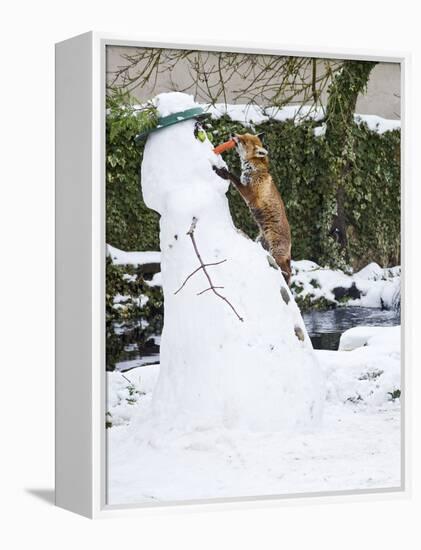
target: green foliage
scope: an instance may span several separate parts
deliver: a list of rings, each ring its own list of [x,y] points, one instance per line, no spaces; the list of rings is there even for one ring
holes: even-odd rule
[[[215,145],[226,140],[231,133],[243,133],[248,131],[265,132],[265,145],[270,155],[270,170],[285,202],[292,233],[292,254],[294,259],[310,259],[320,264],[341,267],[339,246],[329,233],[336,205],[336,190],[332,184],[332,162],[344,162],[332,155],[332,133],[328,139],[314,136],[314,129],[319,123],[307,121],[301,123],[268,121],[251,130],[225,117],[212,122],[212,140]],[[381,135],[370,131],[365,124],[351,122],[349,130],[352,137],[348,143],[344,206],[347,223],[348,247],[348,258],[353,267],[358,268],[374,260],[384,266],[400,263],[400,132],[395,130]],[[159,226],[157,214],[145,207],[139,191],[139,173],[144,145],[136,146],[133,139],[140,129],[139,113],[126,97],[112,97],[109,101],[107,124],[107,242],[124,250],[159,250]],[[258,230],[249,210],[237,191],[231,186],[227,196],[235,224],[252,238],[256,237]],[[236,151],[229,151],[223,155],[231,170],[236,173],[241,172]]]
[[[139,174],[142,158],[143,148],[136,145],[134,141],[135,136],[145,127],[145,111],[140,110],[133,104],[128,96],[123,94],[115,94],[107,99],[106,152],[106,242],[125,250],[159,250],[159,219],[157,214],[146,207],[142,199],[139,183]]]
[[[391,392],[388,392],[389,396],[390,394],[390,399],[391,401],[395,401],[396,399],[400,399],[401,395],[401,391],[400,389],[396,389]]]
[[[111,260],[107,257],[106,270],[106,358],[107,370],[114,370],[116,360],[121,360],[125,345],[134,341],[142,345],[153,335],[161,333],[163,324],[163,296],[161,287],[148,285],[141,271],[132,266],[121,266],[113,265]],[[117,294],[125,298],[116,304],[114,299]],[[117,335],[114,328],[117,324],[123,335]],[[141,304],[140,300],[141,296],[146,303]]]
[[[355,267],[360,269],[370,261],[375,261],[383,266],[396,265],[400,263],[400,135],[399,131],[388,132],[382,135],[370,131],[364,123],[354,127],[354,144],[355,158],[352,164],[352,171],[345,184],[345,208],[348,225],[348,247]]]
[[[106,428],[108,429],[112,427],[113,426],[112,421],[112,414],[109,412],[107,412],[106,415]]]
[[[345,61],[340,72],[333,78],[331,83],[328,88],[327,120],[328,128],[328,133],[333,135],[333,146],[336,142],[340,147],[345,138],[344,131],[352,126],[353,118],[354,113],[358,96],[366,89],[370,73],[376,64],[376,62],[359,61]]]
[[[155,129],[158,124],[158,115],[156,107],[150,103],[149,103],[140,110],[138,114],[139,126],[139,130],[141,133]]]

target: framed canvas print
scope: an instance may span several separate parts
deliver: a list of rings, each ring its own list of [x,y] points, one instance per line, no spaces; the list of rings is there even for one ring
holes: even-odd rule
[[[405,56],[333,51],[295,51],[269,46],[254,48],[236,44],[173,44],[145,42],[88,33],[56,45],[56,207],[57,213],[56,504],[90,517],[123,513],[128,509],[160,508],[172,505],[220,505],[278,501],[287,498],[369,498],[380,493],[405,495],[408,474],[406,464],[407,365],[404,360],[405,263],[402,214],[406,197],[404,173]]]

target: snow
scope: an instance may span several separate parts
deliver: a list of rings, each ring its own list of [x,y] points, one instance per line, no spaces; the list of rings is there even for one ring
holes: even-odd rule
[[[318,126],[314,128],[314,136],[316,137],[320,137],[324,136],[326,132],[327,126],[324,122],[321,126]]]
[[[377,280],[382,279],[385,275],[384,269],[380,267],[377,263],[373,262],[363,268],[354,275],[360,279],[371,280]]]
[[[130,275],[132,274],[123,274],[122,279],[127,282],[132,283],[136,282],[137,278],[137,276],[136,274]]]
[[[160,263],[161,259],[161,253],[153,251],[153,252],[148,251],[134,252],[127,252],[107,244],[107,255],[111,258],[113,265],[134,265],[134,266],[147,264],[152,263]]]
[[[262,107],[258,105],[250,104],[230,104],[218,103],[214,105],[203,105],[204,109],[212,114],[213,119],[218,119],[223,116],[227,116],[232,120],[240,123],[247,127],[260,124],[272,120],[283,122],[291,120],[298,124],[305,120],[322,121],[325,117],[325,109],[321,107],[315,108],[311,106],[301,105],[289,105],[282,107]],[[396,120],[386,119],[376,115],[355,114],[354,119],[357,124],[365,123],[371,131],[381,134],[390,131],[400,129],[401,125],[400,120]],[[314,134],[316,137],[323,136],[326,130],[326,126],[324,123],[314,129]]]
[[[160,94],[154,98],[153,103],[156,107],[158,111],[160,117],[165,117],[175,113],[184,111],[198,106],[195,102],[193,96],[179,92],[172,92],[170,93],[166,93]]]
[[[162,287],[162,276],[160,272],[156,273],[156,275],[155,273],[150,281],[145,281],[148,286],[153,287],[159,286]]]
[[[143,307],[149,302],[149,297],[145,295],[141,294],[137,297],[132,297],[134,296],[117,294],[113,298],[113,309],[123,309],[134,306],[139,307]]]
[[[135,359],[132,366],[138,366],[138,367],[123,373],[118,370],[107,373],[108,382],[107,403],[107,413],[108,420],[112,422],[113,426],[128,424],[133,417],[136,410],[135,406],[142,398],[142,408],[151,398],[151,393],[155,385],[159,370],[153,366],[140,366],[141,361]],[[125,361],[125,365],[128,369],[130,361]]]
[[[164,323],[161,346],[161,373],[153,399],[153,414],[162,427],[186,425],[208,429],[217,426],[234,429],[287,431],[317,423],[322,415],[323,379],[301,316],[280,271],[270,266],[267,252],[258,244],[240,234],[233,224],[226,195],[228,183],[217,176],[211,167],[221,159],[214,154],[212,144],[206,139],[203,143],[194,137],[194,120],[188,120],[150,135],[145,146],[142,165],[142,192],[146,205],[160,213],[161,278],[164,295]],[[204,263],[225,262],[208,268],[214,282],[238,313],[212,292],[200,293],[210,286],[202,270],[194,275],[180,292],[175,293],[199,264],[191,239],[187,234],[194,217],[198,220],[194,235]],[[180,94],[168,93],[158,96],[156,106],[168,114],[174,96],[176,110],[180,105]],[[282,287],[291,296],[288,304],[281,296]],[[194,107],[194,101],[182,102],[183,108]],[[305,335],[302,342],[296,335],[297,328]],[[260,376],[256,379],[255,364],[260,364]]]
[[[348,351],[365,346],[377,347],[383,350],[392,350],[399,349],[400,338],[401,334],[400,330],[400,326],[386,327],[363,327],[359,326],[348,330],[341,336],[339,348],[340,351]]]
[[[333,270],[321,267],[314,262],[306,260],[292,262],[293,275],[291,281],[292,286],[295,296],[299,295],[303,299],[309,296],[314,302],[322,298],[333,304],[340,305],[334,294],[334,290],[340,288],[349,289],[354,285],[361,294],[359,298],[346,300],[347,305],[392,309],[398,306],[400,299],[400,267],[382,268],[374,262],[369,264],[357,273],[347,274],[340,270]]]
[[[307,493],[325,491],[392,488],[400,486],[400,400],[391,398],[400,387],[400,327],[387,328],[359,327],[359,337],[361,346],[357,346],[355,329],[345,331],[343,341],[353,342],[351,351],[315,351],[326,377],[327,389],[323,423],[312,430],[290,434],[269,431],[255,432],[222,428],[196,429],[179,428],[163,436],[151,426],[146,431],[139,431],[139,421],[147,416],[159,371],[159,366],[143,367],[125,373],[126,381],[119,372],[108,373],[109,406],[113,427],[108,430],[109,488],[109,504],[162,502],[210,498]],[[255,378],[259,377],[260,365],[255,364]],[[256,405],[255,397],[251,396],[252,404]]]
[[[354,119],[357,124],[365,123],[371,131],[381,134],[385,133],[385,132],[397,130],[401,128],[401,120],[396,120],[386,119],[376,115],[369,115],[355,114]]]
[[[278,107],[268,107],[264,108],[253,104],[230,104],[218,103],[214,105],[206,105],[205,109],[211,113],[213,118],[217,119],[227,115],[231,120],[239,122],[246,126],[257,124],[261,124],[270,120],[274,120],[282,122],[289,120],[301,121],[305,118],[309,118],[315,120],[321,120],[324,116],[324,110],[320,108],[313,108],[308,106],[298,105],[291,105],[280,108]]]

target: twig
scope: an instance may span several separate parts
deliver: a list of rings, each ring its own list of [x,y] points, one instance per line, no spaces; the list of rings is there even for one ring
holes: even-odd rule
[[[196,273],[201,270],[202,270],[206,277],[208,281],[210,286],[197,294],[198,296],[203,294],[206,292],[211,291],[222,300],[227,303],[232,310],[240,321],[243,322],[244,320],[238,313],[234,307],[228,299],[224,296],[220,294],[217,290],[224,287],[214,285],[210,276],[206,268],[214,265],[218,265],[226,261],[226,259],[218,262],[210,263],[205,264],[203,261],[199,251],[197,245],[194,234],[198,219],[195,217],[193,217],[191,226],[187,234],[190,238],[192,242],[194,250],[199,261],[200,266],[191,273],[185,280],[182,285],[175,293],[176,294],[182,289],[190,278]]]
[[[203,267],[201,264],[200,266],[191,273],[190,273],[181,286],[178,290],[173,293],[176,294],[182,290],[182,289],[191,277],[200,270],[204,268]],[[222,260],[217,262],[204,264],[204,267],[219,265],[227,261],[226,259]]]
[[[215,289],[222,289],[225,287],[221,286],[213,286],[215,287],[211,287],[207,288],[204,290],[198,293],[197,292],[197,296],[199,296],[203,294],[208,291]]]

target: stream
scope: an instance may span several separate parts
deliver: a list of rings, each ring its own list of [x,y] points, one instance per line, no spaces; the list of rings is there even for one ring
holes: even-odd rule
[[[303,313],[303,319],[315,349],[337,350],[341,334],[347,329],[358,326],[392,326],[400,324],[400,311],[352,306],[340,307],[335,309],[322,311],[314,310]],[[159,363],[159,355],[160,335],[154,335],[144,345],[139,346],[137,342],[126,342],[123,350],[115,363],[115,369],[123,372],[137,367]]]
[[[303,313],[303,319],[310,337],[312,341],[314,349],[337,350],[339,345],[339,341],[342,334],[345,330],[358,326],[394,326],[400,324],[400,310],[386,310],[378,308],[371,308],[355,306],[349,306],[347,307],[340,307],[330,310],[320,311],[314,310]]]

